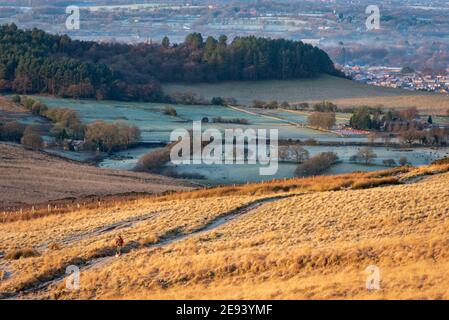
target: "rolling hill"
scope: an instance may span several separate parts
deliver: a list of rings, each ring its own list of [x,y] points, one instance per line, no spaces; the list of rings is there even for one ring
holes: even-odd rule
[[[92,196],[103,196],[130,193],[159,193],[170,190],[178,191],[192,189],[194,185],[184,181],[179,181],[162,176],[126,171],[100,169],[96,167],[79,163],[45,153],[26,150],[20,146],[0,143],[0,208],[30,204],[37,204],[53,200],[70,199]]]
[[[0,290],[4,298],[99,299],[123,298],[146,299],[363,299],[371,298],[402,299],[408,298],[448,299],[449,237],[447,233],[449,212],[449,164],[419,168],[403,168],[374,173],[362,173],[340,176],[297,179],[261,184],[186,192],[158,198],[143,198],[137,201],[125,201],[97,209],[77,210],[59,215],[0,224],[0,268],[3,272]],[[66,268],[72,264],[81,268],[80,290],[70,291],[65,286]],[[380,290],[368,290],[365,285],[369,275],[365,271],[369,265],[380,269]],[[121,257],[114,257],[114,238],[122,234],[126,243]]]

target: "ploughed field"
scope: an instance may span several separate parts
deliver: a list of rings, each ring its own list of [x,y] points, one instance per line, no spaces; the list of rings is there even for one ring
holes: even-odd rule
[[[96,209],[84,209],[23,221],[0,223],[0,269],[2,273],[0,289],[3,298],[100,299],[116,298],[153,299],[319,299],[411,298],[448,299],[449,273],[449,234],[449,165],[416,168],[403,168],[380,172],[276,181],[269,183],[185,192],[158,198],[142,198],[136,201],[123,201]],[[79,290],[66,289],[66,268],[74,265],[81,269]],[[376,266],[380,272],[379,290],[368,290],[365,283],[370,275],[364,272],[368,266]],[[126,239],[122,256],[114,258],[114,239],[120,234]]]

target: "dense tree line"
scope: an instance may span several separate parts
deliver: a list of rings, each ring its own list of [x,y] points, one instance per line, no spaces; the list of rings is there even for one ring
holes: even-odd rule
[[[65,35],[52,35],[37,29],[23,31],[12,24],[0,26],[0,91],[12,91],[24,94],[39,93],[47,93],[64,97],[153,101],[170,101],[162,92],[159,82],[208,82],[230,80],[286,79],[312,77],[320,73],[341,75],[325,52],[313,46],[300,42],[281,39],[269,39],[252,37],[238,37],[229,43],[225,35],[217,39],[209,36],[205,41],[201,34],[195,33],[188,35],[183,43],[172,45],[167,37],[160,44],[149,44],[145,43],[134,45],[111,43],[101,43],[73,40]]]

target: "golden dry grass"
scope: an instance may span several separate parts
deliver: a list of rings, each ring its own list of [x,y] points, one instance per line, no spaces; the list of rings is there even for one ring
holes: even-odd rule
[[[76,264],[82,267],[80,291],[68,291],[62,279],[45,288],[18,296],[23,298],[90,299],[331,299],[449,299],[449,236],[447,232],[449,224],[449,164],[422,168],[402,168],[373,173],[273,182],[294,188],[260,190],[270,184],[249,185],[223,193],[224,189],[196,191],[176,199],[143,199],[121,204],[120,208],[106,208],[67,213],[25,221],[0,224],[0,252],[33,247],[41,256],[12,260],[0,260],[0,270],[11,270],[12,275],[0,282],[0,293],[30,288],[63,274],[67,265]],[[224,224],[205,232],[194,233],[239,207],[266,198],[274,193],[291,196],[257,206]],[[381,273],[381,290],[371,292],[364,287],[367,276],[364,270],[370,265],[379,266]],[[122,233],[128,246],[121,258],[107,258],[113,255],[113,238]],[[391,178],[408,184],[375,186]],[[178,239],[177,243],[163,243],[164,239]],[[357,190],[359,184],[368,189]],[[345,180],[352,182],[342,185]]]
[[[241,197],[240,199],[216,198],[214,202],[204,203],[200,200],[172,201],[161,203],[155,203],[146,200],[140,201],[133,201],[122,207],[77,211],[60,215],[53,215],[29,221],[17,221],[0,225],[0,251],[5,253],[23,250],[23,248],[32,248],[42,254],[38,257],[10,261],[0,260],[0,269],[7,266],[15,270],[15,276],[10,280],[0,284],[0,291],[14,291],[26,288],[60,273],[65,271],[65,267],[72,264],[81,263],[100,257],[113,255],[114,247],[114,240],[118,234],[122,234],[129,250],[152,244],[155,240],[172,235],[189,233],[209,223],[222,214],[231,210],[255,198],[253,197]]]
[[[395,184],[399,183],[400,176],[413,171],[418,170],[410,167],[396,167],[396,168],[380,171],[371,172],[351,173],[329,176],[317,176],[302,178],[302,177],[269,181],[259,183],[249,183],[244,185],[226,186],[207,189],[201,189],[183,192],[179,192],[167,195],[157,196],[156,201],[164,201],[176,199],[180,200],[185,199],[215,197],[219,196],[264,195],[269,195],[279,193],[294,193],[324,191],[355,188],[371,187],[374,185]],[[449,165],[442,165],[441,170],[449,167]],[[433,170],[431,169],[419,169],[422,170]]]

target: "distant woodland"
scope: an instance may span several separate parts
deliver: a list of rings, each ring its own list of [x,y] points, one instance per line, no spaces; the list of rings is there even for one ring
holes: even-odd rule
[[[159,44],[144,43],[136,45],[113,43],[101,43],[73,40],[66,35],[52,35],[38,29],[22,30],[13,24],[0,26],[0,91],[24,94],[48,94],[71,98],[86,98],[123,100],[156,101],[170,101],[170,97],[166,96],[161,89],[160,82],[213,82],[231,80],[295,79],[313,77],[321,73],[341,76],[340,72],[334,68],[334,64],[326,53],[316,47],[296,41],[250,37],[236,38],[230,43],[225,35],[218,38],[209,37],[205,39],[198,33],[189,34],[183,43],[173,45],[167,37]]]

